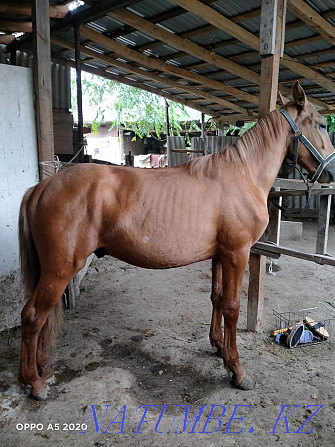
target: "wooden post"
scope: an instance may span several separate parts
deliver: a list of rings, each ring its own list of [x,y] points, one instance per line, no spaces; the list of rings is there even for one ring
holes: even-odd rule
[[[204,138],[205,136],[205,115],[202,111],[201,116],[201,137]]]
[[[266,256],[250,253],[249,266],[250,275],[248,293],[247,320],[247,330],[256,331],[260,329],[261,325],[261,321],[263,312],[264,298],[265,277],[266,261]]]
[[[83,147],[84,143],[83,130],[83,118],[82,95],[81,68],[80,49],[80,36],[79,32],[80,28],[80,25],[76,23],[74,26],[75,55],[76,77],[77,100],[78,122],[78,136],[77,147],[75,147],[75,153],[78,153],[77,161],[81,163],[84,161],[84,154]]]
[[[271,201],[268,201],[269,219],[269,224],[267,228],[266,235],[266,240],[274,243],[279,245],[280,239],[281,215],[282,213],[280,208],[282,205],[282,197],[271,198]],[[279,191],[281,187],[276,187],[271,190]]]
[[[169,104],[167,100],[165,98],[165,107],[166,123],[166,140],[170,135],[170,130],[169,113]]]
[[[331,203],[332,195],[321,195],[320,198],[320,206],[318,224],[317,234],[316,249],[316,254],[327,254],[328,240],[329,224],[331,208]]]
[[[260,35],[261,74],[261,80],[259,106],[259,117],[265,116],[276,107],[278,88],[278,82],[280,59],[283,54],[285,25],[286,5],[286,0],[262,0]]]
[[[11,65],[15,65],[17,64],[16,55],[16,49],[11,49],[10,52],[10,57]]]
[[[55,172],[54,163],[54,145],[53,122],[52,97],[51,74],[50,28],[49,15],[49,0],[32,0],[32,7],[33,39],[33,68],[34,90],[36,101],[36,117],[39,159],[40,165],[40,180],[42,180]]]
[[[280,58],[283,52],[284,38],[285,9],[286,0],[262,0],[260,38],[261,70],[261,78],[259,108],[259,118],[266,115],[276,108],[279,68]],[[247,317],[247,329],[253,331],[258,331],[261,326],[264,298],[264,292],[266,268],[266,257],[258,254],[251,254],[249,264],[248,312]]]

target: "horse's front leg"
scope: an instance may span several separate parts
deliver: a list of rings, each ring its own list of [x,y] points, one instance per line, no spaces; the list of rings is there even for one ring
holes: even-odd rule
[[[211,292],[212,312],[211,325],[209,335],[210,342],[213,348],[217,348],[217,352],[220,357],[223,357],[223,344],[222,321],[222,264],[216,259],[212,259],[212,288]]]
[[[240,306],[240,296],[243,276],[249,257],[249,249],[236,252],[228,253],[221,259],[222,263],[222,311],[224,319],[223,360],[226,368],[232,372],[232,383],[239,388],[246,390],[250,390],[255,386],[254,382],[246,373],[244,369],[240,365],[236,342],[236,335]]]

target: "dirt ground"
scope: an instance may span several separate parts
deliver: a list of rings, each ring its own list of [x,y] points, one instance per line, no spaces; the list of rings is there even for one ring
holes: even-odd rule
[[[81,293],[76,310],[66,310],[61,333],[52,355],[57,381],[51,388],[50,400],[43,402],[32,400],[19,387],[17,379],[20,337],[19,329],[0,334],[0,389],[1,393],[0,444],[7,447],[26,446],[184,446],[289,446],[334,447],[335,431],[334,343],[335,324],[329,327],[330,339],[325,343],[290,349],[274,343],[270,332],[276,328],[273,309],[280,312],[312,307],[325,300],[335,305],[333,268],[282,256],[276,276],[266,276],[266,295],[262,332],[252,333],[246,331],[248,271],[244,279],[238,333],[238,344],[241,362],[257,383],[252,391],[241,391],[232,386],[228,375],[209,343],[211,261],[165,271],[141,270],[110,257],[94,261],[81,285]],[[288,246],[314,252],[316,228],[314,223],[304,223],[303,240],[284,242]],[[328,252],[335,255],[335,227],[331,225]]]

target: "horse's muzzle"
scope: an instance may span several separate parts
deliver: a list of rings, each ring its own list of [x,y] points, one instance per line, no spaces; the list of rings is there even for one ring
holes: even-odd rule
[[[335,182],[335,159],[334,159],[325,167],[320,176],[318,180],[319,183],[328,183]]]

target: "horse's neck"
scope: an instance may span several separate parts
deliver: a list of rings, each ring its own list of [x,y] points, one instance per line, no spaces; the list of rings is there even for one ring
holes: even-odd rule
[[[277,111],[272,113],[261,120],[241,138],[246,146],[249,146],[248,150],[249,158],[248,163],[250,167],[249,173],[255,184],[267,194],[272,186],[279,171],[287,152],[288,140],[288,126],[281,124],[283,123]]]

